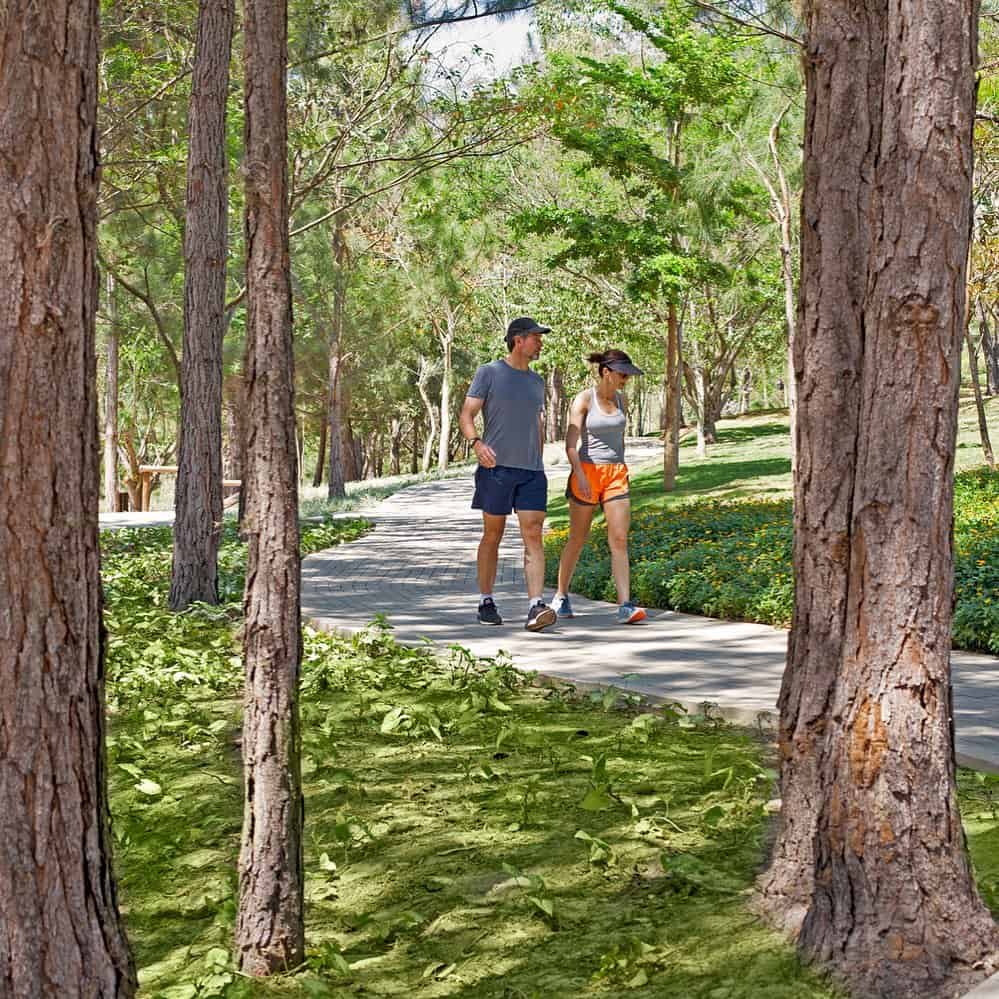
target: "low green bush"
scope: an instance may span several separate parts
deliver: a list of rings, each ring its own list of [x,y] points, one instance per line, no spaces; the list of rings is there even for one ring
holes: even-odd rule
[[[632,597],[644,605],[729,619],[752,621],[782,627],[789,627],[793,606],[792,546],[793,538],[791,504],[788,500],[702,500],[669,509],[644,509],[633,518],[631,535]],[[955,484],[955,610],[953,632],[956,647],[999,654],[999,475],[982,468],[959,474]],[[606,532],[602,525],[594,528],[573,580],[573,590],[596,599],[615,599]],[[556,581],[558,560],[568,532],[564,529],[552,531],[545,540],[548,582]]]

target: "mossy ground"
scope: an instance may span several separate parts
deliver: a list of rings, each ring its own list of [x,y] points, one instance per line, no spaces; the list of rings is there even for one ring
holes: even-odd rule
[[[670,996],[710,999],[831,999],[837,991],[798,963],[792,948],[761,924],[746,905],[762,855],[773,775],[761,736],[667,709],[650,710],[622,691],[593,695],[537,687],[503,661],[476,662],[459,650],[445,663],[421,650],[400,649],[377,627],[350,641],[307,632],[302,695],[308,953],[306,965],[265,983],[242,979],[230,965],[241,804],[238,744],[240,668],[231,627],[237,607],[197,608],[179,617],[161,610],[169,566],[168,534],[152,531],[105,539],[111,627],[109,768],[120,893],[145,998],[387,995],[478,997]],[[989,903],[999,909],[999,780],[966,774],[962,782],[972,850]],[[223,551],[228,593],[237,590],[240,551],[233,542]],[[342,523],[311,539],[318,546],[355,535],[359,528]]]

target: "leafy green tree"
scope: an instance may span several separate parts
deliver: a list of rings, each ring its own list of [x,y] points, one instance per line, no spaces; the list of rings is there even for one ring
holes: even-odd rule
[[[552,54],[550,70],[539,80],[533,94],[549,117],[553,136],[579,156],[580,167],[604,178],[604,196],[594,204],[551,205],[522,214],[520,232],[559,235],[566,242],[549,260],[552,267],[583,259],[599,275],[624,275],[627,294],[652,306],[663,304],[666,318],[664,381],[664,486],[672,489],[678,455],[680,368],[679,317],[687,295],[696,286],[725,279],[725,268],[711,251],[710,235],[730,226],[746,193],[738,183],[707,193],[692,182],[694,172],[686,157],[691,135],[711,128],[710,115],[739,96],[742,87],[732,37],[701,30],[689,5],[671,1],[648,16],[618,3],[608,3],[605,9],[623,21],[622,43],[637,37],[655,56],[639,59],[627,51],[605,58]]]

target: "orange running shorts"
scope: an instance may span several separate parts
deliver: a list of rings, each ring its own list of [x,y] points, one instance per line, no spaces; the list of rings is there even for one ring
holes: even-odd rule
[[[627,498],[629,494],[629,481],[627,465],[622,463],[606,464],[593,464],[582,461],[581,466],[590,488],[590,500],[584,500],[578,495],[575,472],[570,473],[565,495],[571,500],[583,505],[602,505],[607,502]]]

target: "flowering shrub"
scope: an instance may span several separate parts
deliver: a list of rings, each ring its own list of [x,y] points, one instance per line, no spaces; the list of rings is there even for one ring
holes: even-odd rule
[[[787,500],[700,500],[687,505],[639,511],[633,518],[630,545],[633,598],[648,606],[787,627],[791,620],[793,601],[791,502]],[[956,646],[999,654],[999,475],[982,468],[957,475],[955,498],[955,582],[957,605],[952,626]],[[596,599],[615,600],[605,528],[594,527],[574,577],[573,590]],[[549,582],[555,582],[558,560],[568,532],[564,529],[552,531],[545,540]]]

